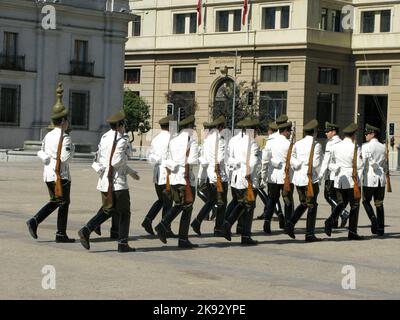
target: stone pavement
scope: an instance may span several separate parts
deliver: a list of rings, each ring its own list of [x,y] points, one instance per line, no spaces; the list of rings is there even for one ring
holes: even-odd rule
[[[268,237],[262,233],[262,221],[254,221],[253,232],[260,245],[253,247],[240,247],[240,238],[235,236],[230,244],[225,239],[212,237],[213,222],[205,221],[202,230],[204,235],[201,239],[191,233],[191,240],[201,245],[198,249],[187,251],[177,249],[177,239],[171,239],[166,246],[156,238],[147,235],[140,225],[145,214],[154,201],[155,193],[152,185],[151,168],[146,162],[132,162],[133,166],[141,173],[141,182],[130,180],[132,209],[131,234],[131,245],[137,247],[137,252],[122,254],[116,253],[116,243],[108,239],[109,221],[103,227],[103,236],[94,235],[90,251],[84,250],[80,243],[70,244],[55,244],[54,239],[56,219],[55,212],[38,229],[39,240],[32,240],[24,223],[48,200],[47,192],[42,179],[42,167],[38,160],[30,163],[0,163],[0,252],[1,258],[0,281],[0,299],[400,299],[400,216],[398,208],[400,197],[400,176],[392,177],[394,193],[386,195],[386,238],[380,239],[371,236],[365,211],[361,208],[359,233],[366,236],[367,240],[359,242],[347,241],[347,233],[344,229],[335,231],[330,239],[319,243],[304,244],[305,219],[300,221],[297,230],[297,239],[293,240],[279,230],[277,220],[272,225],[274,233]],[[96,189],[97,178],[89,163],[72,163],[71,170],[73,179],[68,230],[70,236],[77,237],[77,231],[99,209],[100,197]],[[56,269],[56,290],[46,290],[42,288],[42,267],[50,264]],[[354,266],[356,274],[356,290],[346,290],[342,289],[342,268],[346,265]],[[326,238],[322,224],[330,211],[320,192],[317,224],[319,236]],[[198,213],[201,203],[200,199],[196,199],[194,214]],[[173,229],[177,232],[179,218],[173,223]],[[260,200],[256,215],[261,214],[262,208]]]

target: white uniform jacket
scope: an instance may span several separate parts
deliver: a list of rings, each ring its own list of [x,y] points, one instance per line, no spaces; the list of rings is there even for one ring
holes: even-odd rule
[[[37,154],[42,161],[44,165],[44,169],[43,176],[44,182],[52,182],[56,181],[56,176],[55,172],[58,146],[60,138],[61,132],[61,128],[55,128],[48,133],[47,133],[43,140],[41,150]],[[69,163],[73,156],[74,152],[74,145],[72,144],[70,136],[68,134],[64,133],[62,146],[61,151],[60,160],[61,158],[60,173],[61,179],[71,180],[69,168]]]
[[[294,145],[291,157],[291,165],[294,171],[292,181],[295,186],[307,186],[309,179],[307,175],[308,171],[308,167],[310,154],[313,140],[313,136],[305,136],[304,138],[296,142]],[[322,148],[321,144],[315,141],[315,146],[313,158],[313,170],[312,174],[313,178],[313,183],[319,182],[319,176],[321,164],[323,159]]]
[[[222,183],[228,181],[228,177],[225,170],[225,162],[226,144],[224,138],[222,137],[217,129],[213,129],[209,134],[207,138],[204,142],[203,148],[203,152],[204,158],[207,164],[207,175],[209,179],[210,183],[216,183],[217,177],[215,171],[215,165],[220,163],[220,172]]]
[[[325,151],[323,160],[320,173],[320,179],[331,180],[333,181],[334,179],[335,174],[332,172],[330,172],[329,168],[328,168],[331,156],[331,151],[332,153],[333,146],[342,141],[339,136],[335,135],[330,139],[328,141],[325,148]]]
[[[127,178],[127,174],[138,173],[128,166],[127,163],[130,150],[129,143],[129,139],[127,135],[122,135],[118,132],[117,137],[117,144],[111,162],[113,169],[113,191],[125,190],[129,189]],[[95,160],[92,166],[99,175],[99,178],[97,186],[97,190],[104,192],[108,192],[109,180],[108,182],[109,163],[115,135],[115,131],[111,129],[103,135],[98,146],[98,149]]]
[[[236,143],[238,141],[242,138],[242,132],[239,132],[235,135],[229,140],[227,152],[227,160],[226,158],[227,165],[228,181],[230,182],[232,181],[232,177],[239,168],[240,167],[235,159],[234,160],[233,153],[233,147]]]
[[[170,178],[170,185],[186,185],[185,176],[185,168],[186,160],[189,166],[189,177],[191,186],[196,186],[196,178],[193,172],[193,165],[198,164],[199,154],[199,149],[198,145],[197,140],[192,129],[185,129],[180,132],[178,136],[172,139],[171,140],[169,146],[168,157],[166,165],[171,171]],[[190,149],[188,157],[186,159],[186,155],[187,149]]]
[[[235,137],[230,140],[235,140],[231,145],[230,156],[228,161],[230,165],[235,168],[232,173],[231,184],[232,187],[238,189],[247,189],[248,183],[246,178],[248,168],[251,178],[253,187],[258,188],[257,170],[257,166],[259,162],[258,154],[259,150],[257,143],[251,138],[247,134],[243,134],[243,137],[235,139]],[[248,151],[250,152],[249,161],[249,169],[247,166],[247,157]]]
[[[380,143],[377,139],[373,138],[370,142],[364,144],[362,147],[363,173],[363,178],[362,185],[366,187],[378,187],[380,182],[381,187],[385,186],[386,182],[386,173],[387,167],[386,154],[386,150],[385,145]]]
[[[166,166],[167,155],[170,138],[170,134],[167,130],[162,130],[157,136],[152,139],[150,151],[148,157],[149,162],[154,166],[153,171],[153,183],[159,185],[166,185],[166,179],[167,175]]]
[[[343,141],[335,145],[334,146],[331,152],[331,158],[328,166],[330,171],[334,173],[334,187],[338,189],[349,189],[354,187],[353,174],[353,166],[354,148],[354,144],[350,138],[346,137]],[[361,151],[359,147],[357,147],[357,178],[359,179],[362,172],[362,164]]]
[[[268,180],[268,176],[267,178],[268,173],[268,169],[267,150],[268,144],[279,135],[279,132],[272,133],[274,134],[269,135],[267,139],[264,147],[262,151],[261,158],[261,176],[263,186]]]
[[[270,183],[280,184],[284,184],[285,178],[285,169],[287,156],[290,145],[290,141],[283,135],[280,135],[274,139],[268,141],[264,150],[264,154],[263,161],[267,168],[267,182]],[[289,180],[291,183],[293,176],[293,171],[290,165],[289,172]]]

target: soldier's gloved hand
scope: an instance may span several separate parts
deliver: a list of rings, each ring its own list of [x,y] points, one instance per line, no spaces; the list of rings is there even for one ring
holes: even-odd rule
[[[41,160],[44,165],[48,165],[50,162],[51,157],[44,152],[45,151],[40,150],[37,154],[38,156]]]
[[[130,172],[129,175],[135,180],[140,180],[140,177],[137,172]]]

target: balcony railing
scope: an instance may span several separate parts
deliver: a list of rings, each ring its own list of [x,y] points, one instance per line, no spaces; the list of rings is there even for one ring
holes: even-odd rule
[[[93,77],[94,73],[94,62],[88,62],[82,61],[72,60],[70,61],[71,69],[70,73],[71,75],[82,76]]]
[[[8,55],[4,54],[0,54],[0,69],[12,70],[23,71],[25,70],[25,56]]]

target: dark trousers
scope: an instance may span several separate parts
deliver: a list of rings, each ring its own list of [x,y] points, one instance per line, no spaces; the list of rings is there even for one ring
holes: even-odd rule
[[[70,194],[71,182],[68,180],[62,180],[62,197],[59,198],[55,196],[55,182],[45,182],[49,193],[50,199],[48,203],[42,208],[38,212],[34,217],[38,225],[42,222],[53,212],[58,208],[57,227],[57,234],[61,235],[65,235],[67,227],[68,215],[70,200]]]
[[[376,221],[378,229],[383,230],[385,225],[384,211],[384,207],[385,187],[379,183],[378,187],[363,187],[363,205],[372,224]],[[374,204],[376,208],[376,216],[373,209],[370,203],[373,197],[374,201]]]
[[[211,187],[208,179],[199,184],[197,190],[197,194],[199,197],[204,203],[203,207],[200,209],[199,213],[196,218],[199,222],[200,223],[208,216],[210,212],[213,208],[215,204],[211,198],[210,195]]]
[[[314,235],[315,231],[315,227],[317,214],[317,209],[318,205],[317,200],[319,192],[319,184],[317,183],[312,184],[314,196],[310,197],[307,194],[307,186],[296,186],[296,188],[299,198],[300,205],[296,209],[291,217],[290,222],[294,225],[298,222],[308,208],[307,216],[306,229],[306,235],[310,236]]]
[[[356,200],[354,197],[354,191],[353,187],[348,189],[336,189],[336,196],[338,203],[337,207],[335,208],[330,217],[332,222],[337,220],[339,215],[345,207],[348,202],[351,208],[349,218],[349,231],[357,234],[358,220],[359,212],[360,200]]]
[[[198,184],[197,191],[197,196],[205,203],[209,202],[208,201],[209,195],[209,180],[207,179]]]
[[[209,199],[207,203],[203,207],[200,211],[196,218],[200,223],[203,221],[211,209],[215,206],[217,207],[217,210],[215,226],[214,230],[221,230],[221,228],[225,218],[225,213],[227,205],[227,200],[228,184],[229,183],[226,182],[222,183],[222,189],[223,189],[222,193],[217,193],[217,187],[215,183],[209,183]]]
[[[182,212],[179,229],[179,239],[186,240],[188,239],[188,235],[190,223],[191,216],[193,208],[193,203],[186,203],[185,202],[185,193],[186,185],[171,185],[172,197],[174,203],[172,207],[161,221],[165,228],[168,228],[175,218]],[[194,203],[195,197],[195,187],[190,187],[193,195],[193,201]]]
[[[238,203],[237,198],[237,189],[232,187],[231,188],[231,193],[232,199],[228,205],[225,214],[225,219],[230,215],[233,210],[234,210]]]
[[[172,196],[170,192],[166,192],[166,185],[159,185],[155,184],[155,188],[157,196],[158,199],[154,202],[152,206],[146,216],[148,220],[153,221],[160,211],[162,208],[162,216],[163,218],[170,209],[171,209],[172,205]]]
[[[324,191],[324,197],[325,199],[331,207],[331,213],[332,213],[336,206],[335,203],[337,204],[336,193],[336,191],[334,187],[334,181],[332,180],[325,180]]]
[[[283,184],[268,183],[268,193],[269,199],[267,204],[265,217],[265,221],[271,221],[274,211],[281,195],[282,194],[285,206],[284,208],[285,216],[285,220],[287,221],[291,218],[293,211],[293,195],[294,187],[292,183],[290,186],[290,192],[286,193],[283,189]]]
[[[130,199],[129,190],[122,190],[118,191],[114,191],[112,204],[107,203],[107,192],[101,192],[102,202],[102,206],[96,215],[88,222],[86,226],[91,232],[111,217],[117,217],[119,222],[118,227],[119,232],[118,239],[118,243],[126,243],[128,242],[130,223],[131,216],[130,205]]]
[[[247,188],[245,189],[235,189],[235,196],[237,200],[237,205],[230,214],[226,217],[226,221],[231,225],[233,225],[239,219],[238,226],[240,223],[242,230],[242,236],[250,236],[251,234],[252,221],[253,219],[255,205],[255,201],[249,201],[247,195]],[[257,192],[254,192],[255,197],[257,196]]]

